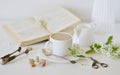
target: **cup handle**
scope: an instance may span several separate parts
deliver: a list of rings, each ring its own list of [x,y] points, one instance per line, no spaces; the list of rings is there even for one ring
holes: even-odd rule
[[[52,42],[51,41],[47,41],[45,44],[45,48],[48,50],[52,50]]]

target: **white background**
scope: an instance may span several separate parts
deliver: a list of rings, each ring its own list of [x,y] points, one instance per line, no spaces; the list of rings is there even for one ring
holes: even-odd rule
[[[2,65],[0,65],[0,75],[120,75],[120,60],[116,61],[109,59],[103,55],[99,57],[100,56],[95,56],[96,59],[99,59],[99,61],[102,61],[108,64],[110,66],[106,69],[105,69],[101,67],[99,68],[101,69],[95,70],[91,68],[91,63],[93,62],[89,61],[87,63],[87,60],[80,63],[84,64],[83,66],[78,63],[79,64],[72,64],[74,65],[68,64],[62,64],[50,63],[44,68],[42,68],[38,66],[35,68],[31,68],[28,61],[29,58],[35,58],[37,53],[38,54],[39,54],[39,50],[45,46],[42,43],[32,47],[36,50],[33,50],[30,55],[25,56],[25,55],[12,62],[11,63],[4,66]],[[83,20],[81,21],[86,21],[86,22],[90,21],[90,17],[92,9],[93,1],[94,0],[0,0],[0,23],[1,25],[4,20],[4,24],[5,23],[8,21],[26,18],[37,14],[42,11],[56,6],[63,6],[67,8],[73,12],[77,15]],[[12,39],[10,39],[6,33],[2,30],[2,26],[0,25],[0,53],[1,57],[4,53],[4,56],[8,51],[8,53],[13,51],[11,50],[15,50],[15,44]],[[120,5],[119,7],[120,0],[113,0],[116,1],[116,6],[115,10],[116,14],[116,19],[120,21],[120,14],[119,16],[120,10]],[[104,40],[100,38],[100,42],[102,40]],[[120,28],[118,27],[118,28],[116,30]],[[24,58],[24,59],[21,58],[25,57]],[[118,25],[119,26],[120,26],[120,24]]]
[[[94,0],[0,0],[0,21],[13,20],[20,19],[32,16],[37,14],[46,9],[47,9],[58,6],[63,6],[69,9],[70,10],[82,19],[82,21],[84,21],[89,22],[90,20],[91,13],[92,9],[92,7]],[[117,21],[119,20],[120,22],[120,14],[119,16],[120,10],[120,5],[119,7],[120,0],[114,0],[116,4],[115,5],[115,13]]]

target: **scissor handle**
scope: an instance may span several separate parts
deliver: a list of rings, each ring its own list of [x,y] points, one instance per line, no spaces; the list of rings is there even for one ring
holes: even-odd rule
[[[89,58],[94,62],[99,63],[97,60],[91,57]]]
[[[93,62],[92,64],[92,68],[96,69],[100,68],[99,67],[96,62]]]
[[[100,63],[101,66],[105,68],[109,66],[105,63]]]

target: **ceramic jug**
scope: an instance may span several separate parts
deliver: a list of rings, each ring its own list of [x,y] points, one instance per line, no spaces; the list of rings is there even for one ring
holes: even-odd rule
[[[91,46],[89,45],[93,43],[93,38],[94,32],[92,27],[91,24],[83,23],[82,23],[78,25],[74,28],[73,41],[74,44],[77,44],[82,47],[85,46],[83,47]]]

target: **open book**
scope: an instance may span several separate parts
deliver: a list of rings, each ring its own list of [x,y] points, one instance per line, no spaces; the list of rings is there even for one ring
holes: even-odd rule
[[[26,19],[20,20],[11,24],[5,25],[3,27],[5,31],[13,37],[20,46],[24,46],[32,44],[48,39],[50,34],[53,33],[59,32],[60,31],[64,31],[62,30],[66,31],[71,27],[79,23],[80,21],[80,19],[64,8],[58,7],[60,8],[56,8],[48,11],[36,16],[31,17]],[[40,22],[41,20],[45,21],[46,25],[46,28],[43,27]]]

